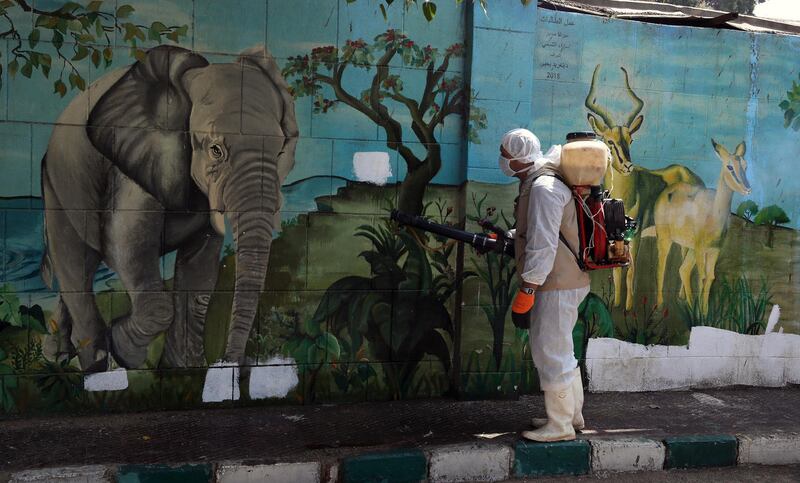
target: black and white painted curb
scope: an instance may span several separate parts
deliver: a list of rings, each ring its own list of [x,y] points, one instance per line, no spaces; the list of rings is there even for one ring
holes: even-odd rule
[[[665,469],[744,465],[779,465],[800,464],[800,433],[771,435],[711,435],[676,437],[660,440],[640,438],[592,439],[561,443],[539,444],[520,441],[513,446],[488,443],[476,443],[435,447],[424,449],[400,449],[379,453],[369,453],[337,460],[268,464],[248,464],[229,462],[165,465],[100,465],[29,470],[5,475],[0,481],[72,483],[160,481],[204,481],[221,483],[272,482],[317,482],[410,481],[450,482],[471,481],[501,481],[511,477],[649,471]]]

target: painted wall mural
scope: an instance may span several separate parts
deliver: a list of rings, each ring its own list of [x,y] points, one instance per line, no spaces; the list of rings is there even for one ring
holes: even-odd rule
[[[786,60],[798,56],[800,41],[793,37],[645,24],[515,6],[496,10],[488,17],[468,3],[443,2],[433,23],[400,8],[381,13],[378,2],[331,0],[232,0],[224,5],[196,0],[64,1],[14,2],[0,2],[8,32],[0,36],[3,69],[0,102],[0,227],[3,234],[0,297],[0,413],[197,407],[205,404],[310,403],[437,397],[513,397],[539,387],[524,331],[514,328],[507,313],[517,283],[513,261],[494,254],[479,255],[444,238],[400,228],[387,217],[393,207],[477,231],[480,218],[510,228],[516,187],[496,169],[497,139],[511,127],[530,127],[546,145],[562,142],[565,132],[593,129],[610,147],[614,158],[605,182],[614,196],[623,199],[641,226],[632,244],[635,261],[627,270],[593,273],[592,292],[581,306],[574,337],[576,353],[591,376],[590,387],[603,390],[646,390],[702,384],[800,382],[796,285],[800,187],[792,165],[798,153],[797,67]],[[769,376],[749,377],[756,351]],[[747,352],[718,352],[715,337]],[[699,362],[725,376],[699,374]]]

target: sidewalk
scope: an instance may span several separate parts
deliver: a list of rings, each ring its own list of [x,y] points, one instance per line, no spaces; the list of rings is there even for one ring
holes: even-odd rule
[[[496,478],[537,473],[536,461],[577,461],[587,467],[565,468],[567,473],[622,469],[653,469],[684,464],[694,466],[737,463],[754,463],[777,464],[800,463],[800,386],[778,389],[743,388],[683,392],[586,394],[585,412],[587,427],[577,443],[549,445],[519,444],[519,432],[528,427],[531,416],[545,416],[540,396],[511,401],[474,401],[428,400],[340,405],[263,407],[71,417],[60,416],[0,421],[0,480],[39,481],[21,470],[90,466],[86,471],[109,475],[115,472],[120,482],[128,472],[183,471],[203,479],[216,473],[217,481],[243,481],[240,471],[290,471],[292,479],[326,481],[336,474],[347,474],[347,481],[360,481],[355,476],[371,466],[388,469],[393,461],[404,470],[424,471],[424,476],[443,481],[460,478],[446,471],[467,471],[471,465],[486,471],[482,478]],[[188,465],[173,471],[165,467],[139,465]],[[293,465],[246,467],[301,462],[311,465]]]

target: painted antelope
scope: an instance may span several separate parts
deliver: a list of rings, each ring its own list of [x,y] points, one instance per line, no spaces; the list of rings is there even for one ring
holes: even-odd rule
[[[690,307],[694,301],[692,290],[692,271],[697,267],[700,310],[705,315],[708,311],[708,303],[711,287],[715,278],[715,268],[719,255],[721,245],[729,224],[732,198],[734,191],[746,196],[752,191],[746,175],[747,162],[744,158],[746,147],[744,142],[740,143],[732,153],[712,139],[712,145],[722,164],[716,190],[678,182],[664,190],[657,199],[654,213],[654,229],[657,240],[658,257],[657,284],[657,304],[663,305],[663,290],[667,259],[672,245],[676,244],[681,247],[683,260],[679,272],[682,286],[681,291]],[[649,228],[643,236],[651,236],[653,228]]]
[[[594,69],[590,89],[585,101],[585,106],[589,111],[586,118],[594,131],[608,146],[612,155],[612,169],[607,172],[604,184],[611,189],[611,196],[623,200],[628,215],[637,220],[639,226],[643,228],[653,225],[653,209],[656,199],[663,190],[676,183],[704,186],[702,180],[688,168],[674,164],[658,170],[649,170],[633,164],[630,153],[630,147],[633,142],[633,136],[642,126],[645,117],[641,114],[645,102],[636,95],[631,87],[627,70],[621,67],[624,76],[626,92],[634,105],[621,124],[616,123],[610,112],[598,102],[597,87],[597,78],[601,67],[599,63]],[[636,260],[640,238],[639,231],[630,242],[631,262],[624,277],[626,294],[625,309],[632,310],[633,300]],[[614,305],[619,306],[622,300],[623,286],[623,269],[614,269],[612,273],[614,284]]]

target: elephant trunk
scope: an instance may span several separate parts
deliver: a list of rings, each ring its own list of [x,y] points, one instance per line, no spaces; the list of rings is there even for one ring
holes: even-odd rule
[[[264,284],[267,270],[278,199],[277,177],[262,171],[265,162],[243,163],[254,168],[237,173],[229,182],[224,194],[226,213],[231,223],[236,249],[235,290],[233,300],[228,340],[224,360],[228,362],[243,363],[247,341],[256,315],[259,296]]]

